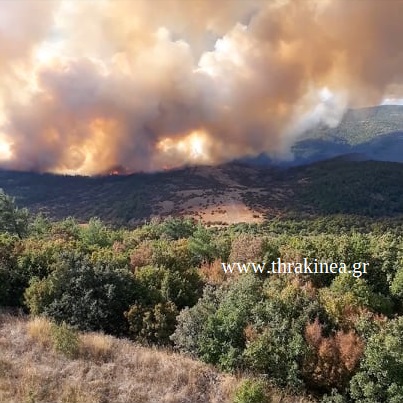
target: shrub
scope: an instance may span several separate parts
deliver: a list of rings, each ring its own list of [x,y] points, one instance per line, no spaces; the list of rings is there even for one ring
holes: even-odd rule
[[[183,272],[193,267],[194,266],[193,257],[189,249],[188,239],[173,240],[175,241],[159,240],[153,242],[152,262],[154,266],[163,267],[173,271],[178,271]]]
[[[303,383],[303,364],[309,351],[309,347],[304,338],[304,329],[306,324],[318,317],[323,323],[327,323],[327,318],[316,300],[315,293],[311,289],[285,277],[272,277],[265,281],[264,288],[265,299],[253,307],[252,316],[247,332],[248,339],[246,344],[246,348],[243,354],[245,363],[251,370],[267,374],[275,384],[283,386],[301,387]]]
[[[199,299],[198,303],[194,306],[190,308],[186,308],[182,310],[177,318],[177,325],[174,333],[171,337],[171,340],[175,343],[175,347],[179,349],[181,352],[189,354],[195,357],[200,356],[200,350],[202,334],[208,318],[211,315],[217,310],[220,298],[219,293],[208,285],[203,291],[203,297]]]
[[[80,228],[80,235],[81,239],[86,245],[91,246],[98,246],[103,247],[110,246],[114,243],[111,237],[111,233],[99,218],[91,218],[86,226]]]
[[[246,380],[240,385],[236,391],[234,398],[233,403],[264,403],[268,402],[265,392],[265,386],[262,381],[250,380]]]
[[[165,220],[160,226],[161,232],[164,237],[171,240],[175,240],[183,238],[187,238],[192,235],[196,228],[195,224],[191,219],[174,218],[170,217]]]
[[[251,318],[251,313],[254,306],[258,304],[261,299],[261,283],[257,276],[250,276],[246,275],[241,277],[230,285],[228,289],[224,291],[219,303],[217,310],[207,317],[200,336],[198,349],[200,356],[205,362],[219,365],[221,369],[228,370],[234,370],[242,365],[242,353],[245,347],[246,340],[244,330]]]
[[[20,239],[24,238],[27,234],[28,230],[28,225],[29,213],[26,208],[20,209],[16,206],[15,199],[7,194],[0,188],[0,232],[7,232],[10,234],[17,235]]]
[[[197,301],[201,295],[202,291],[202,282],[198,273],[195,269],[190,269],[184,272],[173,271],[160,267],[146,266],[135,271],[135,278],[139,287],[139,291],[138,300],[144,305],[153,305],[160,302],[167,301],[172,301],[180,310],[186,306],[193,306]]]
[[[387,326],[370,338],[365,349],[359,372],[351,380],[350,385],[351,395],[356,402],[363,403],[382,402],[399,403],[403,401],[403,349],[400,347],[403,339],[403,316],[389,322]]]
[[[397,272],[394,278],[390,287],[391,294],[401,299],[403,299],[403,268],[400,268]]]
[[[228,261],[233,262],[240,262],[261,261],[263,257],[263,242],[261,237],[257,237],[252,235],[246,234],[239,234],[232,242],[232,246]]]
[[[178,313],[176,306],[171,301],[156,304],[155,306],[145,307],[138,304],[133,305],[126,314],[127,319],[129,323],[131,333],[134,339],[141,342],[161,344],[168,344],[170,341],[170,337],[175,330],[176,320]]]
[[[341,390],[345,388],[358,365],[362,355],[364,344],[360,337],[352,331],[347,332],[339,331],[325,338],[322,333],[322,327],[317,320],[305,327],[305,339],[311,348],[311,352],[305,361],[304,366],[305,378],[308,384],[316,388],[323,388],[330,391],[333,386]]]
[[[63,354],[69,358],[77,358],[79,351],[79,338],[77,333],[67,325],[63,322],[61,325],[53,324],[51,327],[51,336],[54,349],[58,352]]]
[[[22,271],[18,268],[15,250],[18,244],[16,238],[13,237],[7,234],[0,234],[0,305],[7,306],[16,306],[20,305],[24,289],[27,283],[26,277]]]
[[[136,290],[136,284],[132,274],[124,270],[116,270],[106,262],[91,263],[85,256],[72,254],[64,257],[59,268],[54,271],[45,279],[33,281],[25,293],[26,304],[33,314],[44,314],[53,319],[58,323],[65,322],[81,330],[99,330],[118,335],[127,333],[128,326],[123,314],[135,300]]]
[[[207,229],[201,226],[200,225],[197,229],[189,239],[189,250],[192,256],[192,259],[195,265],[199,265],[203,262],[211,263],[214,259],[218,257],[217,247],[214,241],[212,233]]]
[[[267,325],[264,330],[260,330],[255,336],[256,338],[248,343],[243,355],[245,363],[254,371],[267,374],[274,384],[282,386],[291,386],[297,388],[302,385],[302,377],[301,372],[302,362],[307,353],[307,347],[298,327],[295,325],[290,326],[289,322],[283,318],[279,319]]]
[[[137,268],[149,265],[153,264],[152,263],[152,259],[153,251],[151,242],[146,240],[146,241],[141,242],[137,247],[132,253],[130,257],[130,265],[133,270]]]
[[[321,403],[347,403],[347,399],[341,394],[336,390],[338,389],[333,389],[330,395],[326,394],[323,396],[320,402]]]

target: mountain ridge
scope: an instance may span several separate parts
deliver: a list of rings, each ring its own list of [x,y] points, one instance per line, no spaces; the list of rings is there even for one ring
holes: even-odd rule
[[[230,224],[240,222],[259,222],[276,217],[289,215],[314,216],[333,214],[354,214],[373,217],[393,216],[403,214],[403,164],[368,160],[358,154],[352,154],[297,167],[254,167],[239,163],[233,163],[216,166],[198,166],[151,174],[142,173],[129,175],[88,177],[4,171],[0,171],[0,188],[15,197],[18,204],[36,212],[42,212],[54,219],[61,219],[71,215],[84,223],[95,216],[112,223],[128,225],[138,225],[156,216],[162,217],[171,216],[192,217],[207,223]]]

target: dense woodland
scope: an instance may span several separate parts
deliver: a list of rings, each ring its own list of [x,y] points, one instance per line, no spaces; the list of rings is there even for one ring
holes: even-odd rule
[[[18,209],[12,197],[0,193],[0,305],[19,308],[32,315],[44,316],[72,331],[99,331],[133,340],[138,343],[173,349],[231,373],[247,373],[254,377],[237,395],[236,402],[261,402],[267,385],[276,386],[299,393],[306,392],[324,402],[403,402],[403,316],[403,241],[400,221],[367,220],[337,215],[332,219],[273,221],[260,225],[241,224],[220,228],[208,228],[188,219],[153,220],[134,229],[113,229],[94,218],[83,226],[72,218],[52,222],[42,215],[30,215],[26,209]],[[358,279],[348,274],[330,275],[286,275],[248,274],[224,275],[220,262],[272,261],[280,257],[284,261],[299,261],[304,257],[350,263],[362,261],[370,263],[368,273]]]
[[[117,175],[94,177],[66,176],[21,172],[0,171],[0,181],[2,189],[15,197],[19,205],[29,208],[32,213],[44,212],[54,220],[60,220],[72,215],[81,222],[87,222],[92,217],[98,217],[109,224],[122,226],[143,224],[156,216],[190,215],[197,219],[196,208],[182,209],[199,195],[204,201],[205,207],[224,209],[233,202],[234,194],[240,194],[240,199],[246,206],[269,222],[279,217],[296,219],[340,215],[378,218],[403,216],[403,191],[402,186],[403,164],[375,161],[351,161],[345,156],[304,166],[284,169],[277,167],[252,167],[240,164],[229,164],[216,167],[191,167],[151,174],[141,173],[122,176]],[[172,212],[163,211],[160,204],[167,201],[173,204]],[[212,225],[220,223],[212,221]]]

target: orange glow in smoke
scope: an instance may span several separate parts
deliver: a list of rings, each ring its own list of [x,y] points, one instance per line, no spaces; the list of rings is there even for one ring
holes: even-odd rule
[[[0,161],[6,161],[10,160],[12,156],[11,145],[4,139],[0,136]]]
[[[186,162],[207,162],[210,160],[209,151],[210,141],[207,135],[204,131],[194,131],[189,134],[179,139],[175,139],[167,137],[158,142],[156,147],[158,151],[163,154],[172,155],[182,159]]]

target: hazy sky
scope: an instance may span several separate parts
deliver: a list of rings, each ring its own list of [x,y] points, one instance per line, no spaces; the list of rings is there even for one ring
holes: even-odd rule
[[[335,126],[347,108],[390,103],[403,97],[403,0],[130,0],[40,0],[2,0],[0,4],[0,166],[14,169],[91,174],[122,170],[130,172],[149,171],[191,163],[220,163],[237,157],[265,152],[287,159],[290,146],[302,132],[321,122]]]

